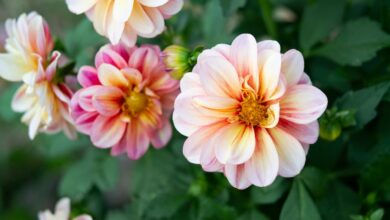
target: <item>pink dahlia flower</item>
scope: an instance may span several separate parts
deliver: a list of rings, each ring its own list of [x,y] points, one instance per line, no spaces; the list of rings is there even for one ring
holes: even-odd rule
[[[327,107],[327,97],[318,89],[311,85],[310,79],[304,72],[304,61],[300,52],[293,49],[281,55],[279,43],[272,41],[263,41],[258,44],[252,35],[244,34],[237,37],[231,45],[220,44],[209,50],[202,52],[198,58],[198,62],[191,73],[185,74],[181,82],[181,93],[177,98],[173,115],[174,123],[179,132],[188,137],[184,145],[184,155],[190,162],[201,165],[204,170],[211,172],[222,171],[234,187],[241,189],[247,188],[251,185],[262,186],[270,185],[278,175],[285,177],[292,177],[298,174],[304,166],[306,153],[310,144],[316,143],[319,133],[319,128],[317,120]]]
[[[66,198],[63,198],[57,203],[55,208],[55,212],[53,213],[48,210],[41,212],[38,215],[39,220],[69,220],[70,218],[70,199]],[[73,220],[92,220],[92,217],[84,214],[77,217],[73,218]]]
[[[61,55],[57,52],[53,52],[53,43],[51,34],[48,26],[46,22],[41,16],[34,12],[27,14],[23,14],[17,19],[11,19],[6,22],[6,31],[8,36],[5,44],[6,53],[0,53],[0,76],[6,80],[11,81],[20,81],[24,83],[16,93],[12,102],[12,107],[14,111],[25,113],[24,114],[21,121],[29,125],[29,136],[32,140],[39,131],[49,133],[55,133],[63,130],[68,137],[75,138],[76,134],[76,130],[73,126],[69,110],[70,99],[72,95],[72,91],[63,83],[58,83],[54,81],[57,70],[57,65]]]
[[[146,46],[129,48],[122,45],[106,45],[96,54],[95,67],[82,67],[79,72],[78,79],[83,88],[74,95],[71,103],[72,115],[78,129],[91,137],[93,144],[100,148],[112,148],[111,153],[115,156],[127,152],[129,158],[138,159],[146,152],[150,143],[156,148],[160,148],[166,145],[172,134],[172,130],[169,120],[173,107],[174,100],[178,93],[178,82],[170,77],[161,59],[161,52],[158,47]]]
[[[166,19],[179,12],[183,5],[183,0],[114,0],[110,1],[104,0],[66,0],[69,10],[77,14],[86,13],[88,17],[93,23],[95,28],[98,33],[109,38],[112,44],[116,44],[120,42],[127,44],[129,46],[133,46],[135,43],[138,35],[142,37],[152,38],[162,33],[165,27],[164,19]]]

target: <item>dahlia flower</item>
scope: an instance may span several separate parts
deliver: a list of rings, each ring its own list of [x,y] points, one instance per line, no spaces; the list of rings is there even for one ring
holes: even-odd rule
[[[137,35],[147,38],[152,38],[162,33],[165,27],[164,20],[179,12],[183,5],[183,0],[115,0],[111,1],[103,0],[66,0],[66,2],[70,11],[76,14],[86,13],[88,17],[93,23],[95,30],[101,35],[108,37],[113,45],[121,42],[127,44],[127,46],[132,46],[136,43]]]
[[[32,140],[39,131],[50,133],[55,133],[63,130],[70,138],[74,138],[76,134],[72,122],[69,111],[70,99],[72,95],[72,91],[63,83],[58,83],[54,82],[55,76],[57,72],[57,65],[61,55],[57,52],[53,52],[53,43],[49,28],[46,22],[41,16],[34,12],[27,15],[23,14],[16,20],[8,20],[6,23],[6,31],[8,36],[5,47],[7,53],[0,53],[0,76],[6,80],[11,81],[22,81],[23,85],[19,89],[13,98],[12,105],[13,110],[19,112],[23,112],[22,122],[29,125],[29,136]]]
[[[172,79],[162,61],[160,48],[151,46],[133,47],[129,48],[123,45],[106,45],[96,54],[95,67],[86,66],[81,68],[78,75],[78,82],[84,87],[74,95],[71,102],[72,116],[79,131],[90,136],[92,143],[100,148],[111,148],[111,154],[115,156],[127,152],[129,159],[138,159],[146,152],[150,143],[156,148],[160,148],[166,145],[172,134],[172,130],[169,120],[173,107],[174,100],[178,93],[178,82]]]
[[[70,218],[70,199],[66,198],[63,198],[57,203],[55,208],[55,212],[53,213],[48,210],[41,212],[38,215],[39,220],[69,220]],[[83,215],[73,218],[73,220],[92,220],[92,217],[84,214],[85,215]]]
[[[258,44],[252,35],[244,34],[237,37],[231,45],[220,44],[211,49],[206,50],[199,55],[197,64],[191,73],[185,74],[180,84],[181,92],[175,102],[173,117],[174,123],[179,132],[188,137],[184,144],[183,151],[185,156],[190,162],[201,165],[205,171],[214,172],[223,172],[231,184],[236,188],[243,189],[253,184],[260,187],[270,185],[278,175],[285,177],[292,177],[298,174],[304,166],[306,155],[309,145],[315,143],[319,134],[319,128],[317,120],[327,107],[327,97],[318,89],[312,85],[308,76],[304,72],[304,61],[301,53],[295,50],[290,50],[281,55],[280,46],[276,41],[263,41]]]

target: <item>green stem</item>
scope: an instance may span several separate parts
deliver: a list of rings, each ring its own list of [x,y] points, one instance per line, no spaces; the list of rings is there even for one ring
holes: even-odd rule
[[[271,9],[271,6],[269,0],[259,0],[259,2],[262,13],[263,20],[265,24],[268,33],[273,39],[277,39],[277,33],[276,24],[273,20]]]

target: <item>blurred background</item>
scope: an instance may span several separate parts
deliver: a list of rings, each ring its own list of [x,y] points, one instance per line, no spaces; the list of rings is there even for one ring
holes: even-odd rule
[[[233,189],[222,174],[205,174],[199,166],[189,164],[183,157],[181,150],[184,138],[176,133],[170,144],[163,150],[150,150],[140,161],[130,161],[125,157],[111,158],[109,152],[92,147],[87,137],[80,134],[77,141],[69,141],[63,134],[51,135],[39,135],[33,142],[28,139],[26,126],[20,123],[21,115],[13,112],[10,107],[12,97],[19,85],[0,81],[0,220],[23,220],[36,219],[39,211],[54,207],[57,200],[64,196],[70,197],[73,203],[72,216],[83,213],[91,213],[95,219],[117,220],[140,219],[219,219],[262,220],[266,219],[299,220],[335,219],[370,220],[390,219],[390,114],[390,49],[390,0],[187,0],[183,11],[168,21],[166,32],[154,40],[139,39],[139,43],[157,43],[163,48],[174,43],[192,48],[201,45],[210,47],[218,43],[230,43],[234,37],[241,33],[251,33],[259,40],[272,38],[279,41],[283,52],[294,47],[305,54],[305,70],[310,76],[314,84],[325,91],[329,99],[329,111],[321,120],[322,138],[310,150],[306,167],[300,175],[292,180],[279,178],[271,186],[264,188],[252,187],[243,191]],[[76,62],[77,67],[92,63],[94,53],[107,41],[96,34],[91,25],[83,15],[77,16],[69,12],[64,0],[0,0],[0,52],[6,37],[3,24],[7,18],[16,18],[23,12],[37,11],[47,20],[64,54]]]

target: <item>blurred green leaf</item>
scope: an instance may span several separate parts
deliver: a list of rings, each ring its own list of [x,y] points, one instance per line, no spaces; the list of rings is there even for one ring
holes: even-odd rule
[[[225,42],[228,38],[225,27],[225,20],[220,2],[220,0],[211,0],[207,3],[206,8],[203,17],[203,31],[204,39],[203,39],[207,46],[212,46],[219,43]]]
[[[327,174],[315,167],[307,167],[300,173],[299,177],[306,186],[313,196],[318,197],[322,196],[326,192],[328,185],[329,179],[328,181]]]
[[[352,92],[352,91],[347,93],[340,98],[336,100],[335,105],[341,110],[356,110],[356,114],[357,126],[358,128],[362,128],[369,122],[376,117],[376,108],[382,99],[382,98],[389,88],[390,84],[389,82],[385,82],[377,85],[372,86],[367,88]]]
[[[328,36],[333,29],[341,22],[343,16],[345,1],[335,0],[320,0],[315,3],[307,6],[304,11],[303,17],[300,25],[299,42],[304,51],[308,51],[314,45]]]
[[[298,180],[294,180],[292,188],[283,206],[281,211],[280,220],[322,220],[316,206],[313,201],[308,192],[307,192],[303,183]]]
[[[345,219],[349,219],[351,215],[358,213],[361,203],[357,194],[349,188],[342,184],[337,182],[332,183],[334,184],[329,185],[328,191],[324,195],[318,202],[317,204],[323,218],[323,220]]]
[[[124,212],[118,211],[110,211],[107,216],[106,219],[107,220],[128,220],[128,218]]]
[[[65,173],[61,181],[60,185],[59,192],[62,196],[66,196],[70,197],[73,201],[78,201],[82,200],[85,196],[91,189],[95,185],[102,191],[106,191],[114,187],[118,180],[119,176],[118,160],[116,158],[112,158],[111,156],[97,150],[92,150],[80,161],[72,165]]]
[[[64,42],[67,54],[71,59],[76,61],[76,66],[79,67],[83,65],[87,65],[91,63],[94,58],[94,55],[100,46],[104,44],[107,40],[96,33],[91,22],[86,18],[80,22],[72,31],[67,32]]]
[[[314,52],[314,54],[326,57],[341,65],[345,65],[360,66],[364,62],[373,58],[379,50],[390,45],[390,36],[382,30],[379,24],[367,18],[361,18],[347,23],[335,39]]]
[[[94,182],[94,177],[95,169],[93,161],[90,159],[85,159],[71,166],[65,173],[61,181],[59,188],[59,192],[61,196],[66,196],[70,197],[74,201],[79,201],[84,198],[84,197],[92,187]]]
[[[230,16],[230,15],[235,13],[238,9],[246,5],[247,0],[238,0],[230,1],[222,0],[221,3],[225,16]]]
[[[0,97],[0,118],[7,122],[15,121],[19,116],[19,114],[15,112],[11,109],[11,104],[13,97],[17,90],[20,86],[19,84],[14,84],[9,86],[8,86],[5,91],[3,91]]]
[[[95,181],[97,185],[102,191],[106,191],[113,188],[116,184],[119,178],[119,169],[118,158],[114,158],[110,156],[98,162],[97,167]]]
[[[390,151],[388,150],[379,154],[375,159],[365,166],[365,167],[362,171],[362,177],[361,175],[363,185],[367,187],[372,190],[381,190],[383,189],[387,191],[390,191],[390,178],[389,174],[390,166]]]
[[[158,194],[155,198],[152,199],[147,208],[146,216],[153,219],[159,219],[166,218],[170,219],[188,200],[188,196],[179,191],[168,191],[166,192]]]
[[[210,198],[205,197],[201,197],[199,201],[199,204],[198,219],[229,220],[234,220],[237,218],[237,214],[235,210],[231,207],[225,204],[219,202]]]
[[[266,187],[252,187],[251,190],[251,200],[256,204],[270,204],[274,203],[279,200],[288,189],[289,185],[285,179],[278,177],[270,186]]]
[[[370,216],[370,220],[382,220],[382,219],[384,215],[384,209],[378,209],[374,211]]]
[[[248,212],[239,217],[238,220],[269,220],[269,218],[260,212],[256,210],[252,210]]]

